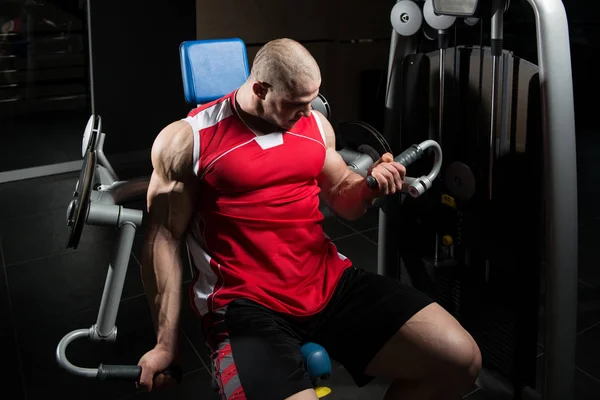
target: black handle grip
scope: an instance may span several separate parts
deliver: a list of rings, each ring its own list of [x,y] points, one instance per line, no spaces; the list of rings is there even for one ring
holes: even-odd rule
[[[394,161],[397,162],[405,167],[407,167],[421,157],[423,153],[422,149],[416,145],[411,146],[395,158]],[[378,189],[378,183],[376,179],[371,176],[366,177],[366,182],[369,188],[374,189]]]
[[[100,364],[98,368],[98,374],[97,376],[98,380],[121,380],[132,381],[136,382],[140,379],[142,368],[138,366],[124,365],[108,365]]]
[[[378,184],[377,180],[373,177],[372,176],[368,176],[366,179],[367,186],[372,189],[374,189],[378,188]]]
[[[423,151],[418,145],[413,145],[410,147],[393,160],[401,164],[406,167],[410,166],[414,162],[422,157]]]
[[[141,366],[125,365],[106,365],[100,364],[98,368],[98,374],[97,376],[98,380],[121,380],[134,382],[138,382],[141,376],[142,370]],[[181,383],[183,376],[183,372],[180,366],[173,366],[162,372],[166,375],[168,375],[175,379],[178,384]]]

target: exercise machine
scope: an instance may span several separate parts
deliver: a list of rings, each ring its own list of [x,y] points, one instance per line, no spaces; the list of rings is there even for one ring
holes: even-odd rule
[[[568,23],[561,0],[528,0],[536,19],[537,65],[505,49],[505,15],[511,4],[505,0],[399,0],[390,13],[392,32],[387,77],[386,112],[383,135],[395,152],[409,143],[435,138],[444,150],[444,161],[435,186],[416,202],[409,196],[401,194],[392,197],[380,208],[378,272],[398,278],[408,277],[414,286],[430,294],[471,332],[482,350],[484,367],[478,384],[487,396],[504,399],[573,399],[574,387],[577,299],[577,183],[573,95]],[[537,382],[538,329],[544,332],[544,357],[543,382]],[[479,32],[480,45],[459,44],[456,37],[470,35],[464,31]],[[538,327],[540,299],[545,307],[545,315]],[[424,168],[417,161],[411,171]]]
[[[56,358],[58,365],[75,375],[102,380],[128,380],[134,382],[139,380],[141,373],[141,367],[134,365],[109,365],[101,364],[96,368],[84,368],[73,365],[68,359],[66,355],[68,345],[75,340],[85,338],[93,342],[105,342],[114,343],[117,338],[117,328],[115,324],[130,256],[136,232],[141,226],[143,215],[141,210],[124,207],[122,204],[144,198],[150,180],[144,178],[128,181],[120,181],[117,175],[104,154],[103,149],[105,135],[101,131],[101,117],[91,116],[84,132],[82,146],[83,166],[67,211],[67,224],[69,228],[68,248],[77,249],[85,225],[108,226],[115,227],[117,231],[117,239],[109,266],[96,322],[91,328],[74,330],[63,337],[56,348]],[[172,375],[179,382],[182,377],[182,370],[176,366],[164,372]]]
[[[66,355],[69,344],[78,339],[87,339],[94,342],[115,342],[117,338],[117,328],[115,324],[134,237],[142,222],[143,211],[123,206],[130,202],[145,198],[149,182],[149,176],[126,181],[120,179],[104,153],[103,148],[106,135],[102,131],[102,117],[92,115],[85,129],[82,144],[83,166],[67,211],[67,224],[69,228],[68,248],[77,249],[85,225],[113,226],[117,231],[117,238],[107,276],[96,323],[89,328],[78,329],[68,333],[62,338],[56,349],[56,359],[59,366],[77,376],[102,380],[124,380],[134,382],[139,380],[141,369],[138,365],[109,365],[101,364],[96,368],[84,368],[71,364]],[[183,83],[185,96],[188,103],[196,105],[208,102],[227,94],[244,82],[249,73],[244,42],[238,39],[185,42],[180,46]],[[353,170],[366,177],[371,165],[390,149],[388,144],[375,129],[364,123],[346,123],[342,129],[342,142],[347,145],[338,152]],[[413,145],[395,159],[407,165],[421,158],[430,147],[435,152],[434,165],[431,172],[418,178],[408,178],[404,190],[413,197],[418,197],[429,189],[440,171],[442,160],[441,147],[434,141],[428,140],[418,145]],[[331,362],[325,349],[314,343],[307,343],[302,346],[302,351],[308,371],[319,397],[324,397],[332,391],[328,388],[318,384],[328,378],[331,373]],[[323,95],[319,95],[311,105],[329,119],[332,109]],[[181,381],[183,371],[176,365],[164,372]],[[226,59],[229,67],[225,69],[218,61]]]

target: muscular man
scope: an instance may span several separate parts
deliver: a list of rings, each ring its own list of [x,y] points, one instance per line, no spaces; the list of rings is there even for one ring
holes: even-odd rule
[[[319,210],[320,196],[335,213],[347,219],[358,219],[375,199],[401,189],[405,168],[391,160],[380,160],[370,171],[379,183],[379,190],[369,190],[363,177],[349,170],[335,149],[335,134],[328,120],[309,106],[320,90],[321,79],[318,65],[308,51],[296,41],[281,39],[267,43],[256,55],[248,81],[227,96],[193,110],[187,117],[166,127],[157,137],[152,150],[153,173],[148,193],[149,225],[143,256],[143,278],[157,328],[157,345],[138,362],[143,371],[139,385],[148,390],[165,384],[165,375],[156,373],[167,368],[177,358],[182,285],[180,252],[186,239],[195,265],[195,278],[190,289],[191,303],[202,319],[223,399],[280,400],[310,400],[317,398],[304,368],[300,348],[305,341],[313,341],[325,347],[332,358],[343,364],[358,386],[364,386],[375,376],[393,381],[384,399],[459,399],[471,388],[480,370],[481,356],[475,341],[444,309],[423,294],[395,280],[364,271],[340,254],[322,229],[323,216]]]

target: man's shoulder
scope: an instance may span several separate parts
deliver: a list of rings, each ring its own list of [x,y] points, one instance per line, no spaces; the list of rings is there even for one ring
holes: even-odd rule
[[[200,105],[193,109],[189,112],[187,118],[193,118],[198,116],[202,114],[203,116],[207,114],[211,114],[211,111],[218,111],[227,109],[231,109],[231,101],[234,91],[220,98],[214,100],[210,102]]]
[[[192,127],[184,121],[179,120],[172,123],[165,127],[158,135],[152,147],[152,159],[155,166],[161,166],[164,170],[171,169],[178,171],[183,171],[191,168],[193,161],[193,149],[194,143]]]

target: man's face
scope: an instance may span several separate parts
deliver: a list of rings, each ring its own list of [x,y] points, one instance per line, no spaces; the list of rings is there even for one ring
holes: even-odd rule
[[[287,90],[279,89],[281,90],[270,89],[262,102],[264,113],[263,117],[276,126],[280,127],[284,131],[290,130],[300,118],[310,116],[311,110],[311,102],[319,95],[320,81],[307,81],[303,82],[296,82],[291,89]]]

